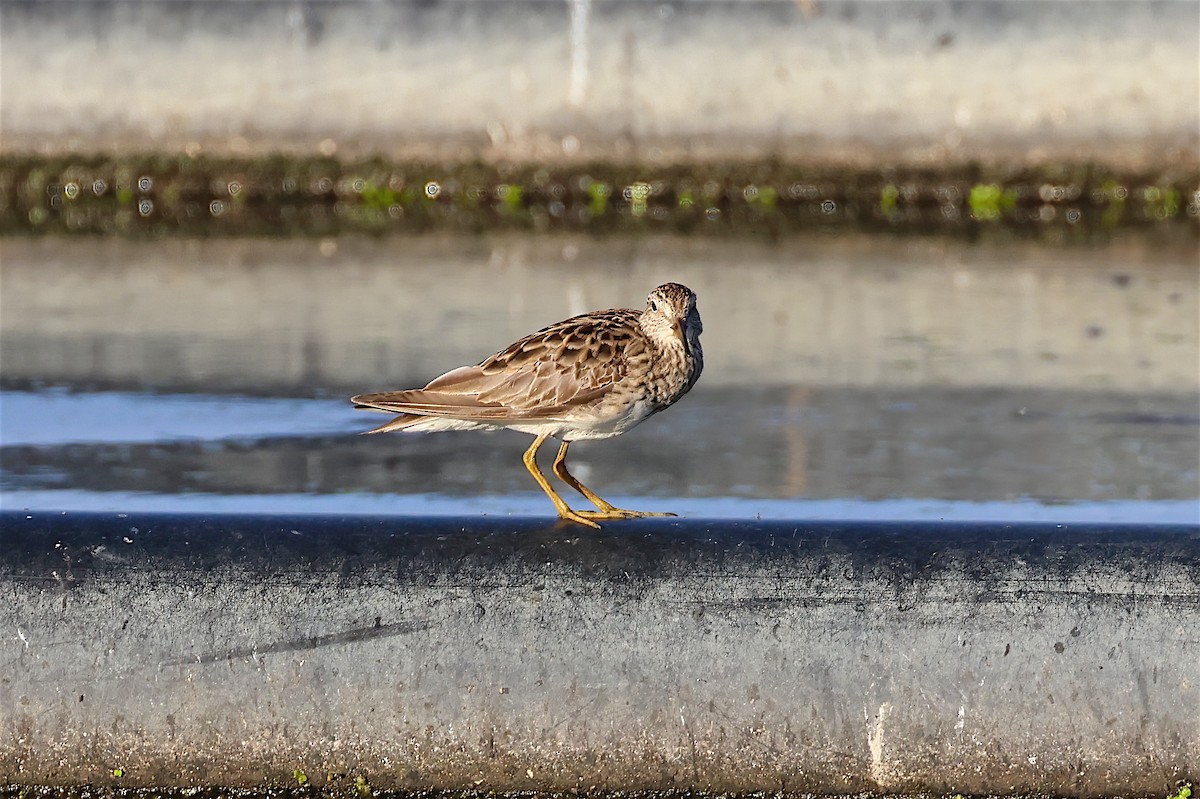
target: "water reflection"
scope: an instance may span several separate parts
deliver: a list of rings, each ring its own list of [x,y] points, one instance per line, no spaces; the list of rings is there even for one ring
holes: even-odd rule
[[[38,239],[5,241],[0,270],[0,353],[7,387],[35,384],[295,396],[419,385],[457,364],[477,362],[518,337],[574,313],[611,306],[641,306],[649,289],[670,279],[696,289],[705,323],[706,385],[1013,386],[1175,394],[1200,391],[1200,308],[1193,236],[1176,242],[1132,237],[1103,248],[1052,249],[1016,242],[981,247],[959,242],[861,237],[809,237],[770,242],[691,237],[600,240],[570,237],[500,237],[301,241],[168,241],[156,243]]]
[[[616,496],[661,497],[665,507],[678,498],[768,500],[736,506],[753,513],[771,513],[773,502],[924,499],[952,515],[945,503],[1036,502],[1194,501],[1197,495],[1200,418],[1190,400],[1168,397],[1126,397],[1057,391],[867,390],[845,388],[737,390],[699,388],[676,408],[612,442],[580,442],[573,450],[577,474]],[[405,510],[404,497],[425,505],[430,494],[472,499],[524,497],[516,507],[540,513],[539,496],[518,460],[528,439],[516,433],[356,437],[377,417],[352,411],[340,401],[96,394],[60,396],[7,391],[3,396],[3,477],[5,504],[57,507],[45,492],[80,489],[97,494],[93,502],[116,509],[103,495],[391,496],[393,513]],[[1196,516],[1194,505],[1182,508],[1184,520]]]
[[[850,239],[757,243],[524,239],[329,242],[101,243],[23,241],[5,243],[0,347],[5,391],[0,396],[0,486],[4,507],[128,509],[157,508],[546,514],[550,509],[518,461],[529,439],[516,433],[359,437],[381,417],[352,410],[344,400],[351,392],[419,384],[455,364],[473,362],[540,324],[592,307],[639,304],[647,289],[669,277],[690,283],[700,296],[709,364],[700,385],[677,406],[621,438],[573,447],[577,475],[616,501],[701,515],[1200,520],[1200,377],[1194,249],[1135,241],[1087,251]]]

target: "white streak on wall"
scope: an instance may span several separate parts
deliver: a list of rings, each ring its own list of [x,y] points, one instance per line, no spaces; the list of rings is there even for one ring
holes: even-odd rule
[[[577,107],[582,105],[588,88],[588,71],[589,63],[588,40],[591,0],[568,0],[570,8],[570,31],[571,53],[570,81],[568,99],[570,105]]]
[[[884,702],[879,708],[873,724],[868,728],[867,741],[871,757],[870,772],[872,778],[881,788],[886,784],[888,774],[883,754],[883,739],[884,725],[892,707],[891,702]]]

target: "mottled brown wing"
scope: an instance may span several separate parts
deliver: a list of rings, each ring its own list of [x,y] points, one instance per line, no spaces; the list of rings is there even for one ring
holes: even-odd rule
[[[484,421],[559,418],[574,408],[600,398],[626,375],[631,357],[635,358],[645,350],[637,320],[641,312],[623,309],[574,317],[531,334],[475,366],[457,368],[431,381],[424,389],[361,395],[352,399],[356,404],[381,410]]]

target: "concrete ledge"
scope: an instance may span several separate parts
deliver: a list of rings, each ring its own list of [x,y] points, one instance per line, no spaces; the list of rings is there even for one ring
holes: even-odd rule
[[[1195,656],[1200,625],[1200,530],[1194,527],[708,522],[694,520],[617,524],[597,533],[537,520],[34,514],[6,512],[0,520],[0,711],[0,783],[108,783],[119,767],[124,785],[259,785],[307,774],[364,775],[375,788],[694,789],[751,791],[951,790],[980,793],[1036,789],[1060,795],[1165,794],[1177,779],[1200,777],[1200,666]]]

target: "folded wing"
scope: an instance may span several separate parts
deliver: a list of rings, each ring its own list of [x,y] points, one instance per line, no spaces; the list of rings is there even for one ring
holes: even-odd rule
[[[524,420],[553,420],[566,418],[572,410],[598,400],[627,374],[630,357],[642,351],[637,323],[638,311],[632,311],[575,317],[527,336],[477,365],[457,368],[439,377],[420,389],[365,394],[351,398],[356,406],[414,416],[413,420],[397,419],[383,427],[390,430],[413,424],[420,417],[438,417],[490,424]]]

